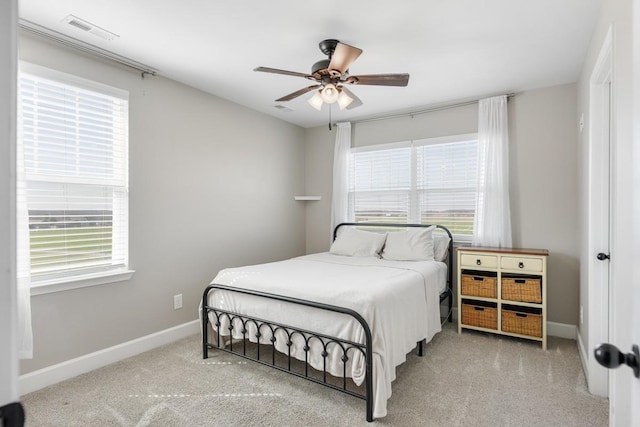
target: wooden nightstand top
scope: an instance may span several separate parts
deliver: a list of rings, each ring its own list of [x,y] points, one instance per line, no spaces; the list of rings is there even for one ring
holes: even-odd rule
[[[544,249],[513,248],[501,247],[475,247],[470,246],[466,247],[461,247],[457,248],[458,251],[477,252],[503,253],[516,254],[529,255],[544,256],[548,256],[549,254],[548,250]]]

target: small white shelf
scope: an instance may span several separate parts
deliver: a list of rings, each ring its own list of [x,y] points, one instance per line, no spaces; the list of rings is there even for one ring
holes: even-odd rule
[[[321,196],[294,196],[294,200],[299,201],[317,201],[321,200]]]

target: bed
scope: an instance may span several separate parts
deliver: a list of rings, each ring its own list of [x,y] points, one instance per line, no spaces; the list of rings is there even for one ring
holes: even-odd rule
[[[342,223],[334,231],[334,241],[329,252],[308,255],[278,262],[222,270],[204,290],[201,307],[203,357],[207,359],[209,350],[214,348],[232,353],[301,377],[365,400],[367,421],[385,416],[396,367],[405,361],[408,353],[418,346],[418,353],[422,357],[423,345],[441,330],[440,305],[447,299],[447,319],[451,321],[452,293],[452,236],[447,228],[440,225],[400,224]],[[305,368],[300,370],[300,360]]]

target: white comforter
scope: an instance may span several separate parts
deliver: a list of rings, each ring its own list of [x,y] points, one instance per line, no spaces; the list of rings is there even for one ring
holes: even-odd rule
[[[395,367],[406,361],[406,356],[421,339],[430,340],[441,329],[439,305],[439,293],[444,290],[446,279],[446,264],[439,262],[400,262],[373,258],[349,257],[320,253],[272,263],[222,270],[211,283],[232,286],[320,302],[353,309],[366,320],[372,332],[373,344],[373,373],[374,417],[383,417],[387,414],[386,403],[391,394],[391,384],[395,377]],[[344,314],[322,311],[308,307],[225,291],[215,291],[210,294],[209,305],[234,312],[306,329],[364,344],[364,333],[359,323],[351,317]],[[347,373],[357,384],[361,384],[365,375],[364,357],[357,352],[357,357],[352,357],[347,366]],[[328,371],[335,376],[343,376],[341,354],[328,358]],[[312,345],[310,364],[317,369],[322,369],[322,358]],[[294,343],[292,354],[300,360],[306,360],[301,343]],[[275,346],[280,351],[287,352],[284,340],[278,339]]]

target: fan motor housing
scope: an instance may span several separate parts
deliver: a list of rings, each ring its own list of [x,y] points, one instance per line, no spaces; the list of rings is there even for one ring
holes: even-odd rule
[[[323,70],[327,69],[330,63],[330,59],[324,59],[319,61],[318,61],[312,65],[311,70],[311,74],[315,74],[321,70]]]
[[[319,45],[320,50],[326,55],[330,57],[328,58],[330,59],[334,52],[339,41],[335,39],[327,39],[320,42]]]

